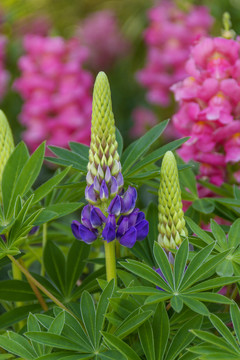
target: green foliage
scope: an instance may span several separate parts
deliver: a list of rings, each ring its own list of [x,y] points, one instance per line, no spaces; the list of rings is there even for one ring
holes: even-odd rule
[[[208,279],[215,271],[217,265],[222,262],[225,257],[229,255],[229,249],[219,254],[210,256],[214,246],[214,243],[205,247],[194,256],[188,265],[186,270],[186,266],[189,254],[189,248],[188,241],[184,240],[176,254],[174,268],[172,269],[167,258],[166,254],[159,244],[155,242],[154,249],[154,255],[157,263],[163,275],[161,276],[149,266],[134,260],[129,260],[126,262],[121,262],[122,266],[136,275],[146,280],[150,283],[162,289],[162,291],[150,286],[133,286],[120,290],[123,293],[147,296],[144,304],[151,304],[160,302],[165,300],[169,300],[172,307],[176,312],[180,312],[184,304],[195,312],[205,316],[209,315],[209,309],[201,302],[209,302],[227,304],[231,304],[231,300],[219,294],[217,294],[209,290],[217,289],[240,280],[240,276],[230,277],[217,277]]]

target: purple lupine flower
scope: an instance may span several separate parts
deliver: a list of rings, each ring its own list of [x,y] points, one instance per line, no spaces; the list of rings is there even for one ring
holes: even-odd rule
[[[72,224],[72,230],[75,237],[87,243],[91,243],[98,237],[102,237],[104,241],[110,242],[116,239],[120,242],[121,245],[131,248],[136,242],[144,239],[148,234],[149,228],[149,224],[145,217],[144,213],[140,211],[136,208],[134,209],[137,197],[137,193],[135,188],[129,186],[126,192],[121,195],[116,195],[111,201],[107,209],[108,216],[106,217],[103,213],[100,208],[89,204],[83,208],[81,216],[81,223],[74,221]],[[101,187],[106,189],[105,179],[102,183]]]

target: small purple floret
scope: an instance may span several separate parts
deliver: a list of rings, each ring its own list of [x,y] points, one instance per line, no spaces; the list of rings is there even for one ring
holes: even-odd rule
[[[73,221],[71,225],[72,231],[74,236],[79,240],[81,240],[89,244],[96,240],[97,238],[97,232],[96,230],[94,231],[89,230],[89,229],[77,221]]]
[[[119,216],[121,211],[121,204],[120,195],[119,197],[118,195],[114,197],[111,202],[108,208],[108,213],[110,214],[114,214],[115,216]]]
[[[132,248],[136,242],[137,234],[137,229],[136,231],[135,227],[130,227],[126,233],[121,237],[119,241],[121,245],[125,246],[129,248]]]

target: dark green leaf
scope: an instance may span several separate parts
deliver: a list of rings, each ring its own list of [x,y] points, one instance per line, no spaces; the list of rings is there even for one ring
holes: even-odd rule
[[[140,340],[146,359],[151,360],[155,360],[154,340],[153,335],[153,330],[150,322],[149,321],[145,321],[143,325],[141,325],[138,331]]]
[[[127,344],[121,340],[116,336],[113,335],[109,333],[103,332],[104,339],[107,345],[112,349],[112,348],[117,350],[121,353],[126,356],[128,360],[141,360],[140,358],[134,350]]]
[[[92,298],[90,294],[86,291],[84,291],[81,298],[80,306],[82,318],[87,332],[91,342],[94,348],[96,345],[96,315],[94,303]]]
[[[154,341],[155,353],[155,360],[163,360],[163,358],[167,345],[170,332],[170,327],[168,315],[164,303],[159,303],[156,309],[153,320],[153,326]]]

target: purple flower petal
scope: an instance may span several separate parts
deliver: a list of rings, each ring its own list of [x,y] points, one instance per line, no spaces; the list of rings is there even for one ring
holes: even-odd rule
[[[137,225],[136,223],[135,227],[137,231],[137,240],[139,240],[140,241],[145,239],[148,234],[149,230],[149,224],[147,220],[144,220],[140,221]]]
[[[108,183],[111,179],[111,172],[109,167],[107,166],[105,173],[105,181]]]
[[[33,235],[38,231],[39,227],[40,226],[33,226],[31,230],[29,231],[28,235]]]
[[[93,207],[91,211],[90,218],[90,220],[92,227],[96,228],[102,225],[102,221],[103,222],[100,216],[99,217],[97,210],[96,212],[96,208]]]
[[[100,209],[101,208],[95,207],[94,208],[95,210],[100,218],[101,218],[102,222],[106,222],[107,219],[104,215]]]
[[[112,176],[111,181],[111,186],[110,191],[111,195],[113,195],[117,194],[118,190],[118,186],[117,181],[115,178],[115,177]]]
[[[128,217],[126,216],[124,216],[119,224],[118,229],[116,235],[117,239],[118,239],[124,235],[128,229],[129,228],[128,223]]]
[[[108,208],[108,213],[113,214],[116,216],[119,216],[120,215],[121,207],[121,201],[119,196],[118,195],[114,197],[111,202]]]
[[[94,190],[99,193],[100,191],[100,184],[98,179],[96,175],[94,178],[93,186],[94,184]]]
[[[85,192],[85,197],[88,202],[93,203],[93,204],[97,202],[97,195],[94,189],[94,184],[92,184],[89,188],[87,185]]]
[[[134,209],[132,213],[131,213],[127,216],[128,218],[129,227],[134,226],[135,226],[138,215],[139,209]]]
[[[88,244],[92,243],[93,241],[97,239],[97,235],[96,231],[92,231],[88,229],[88,228],[81,224],[77,221],[73,221],[71,225],[73,235],[79,240],[81,240]]]
[[[136,242],[137,232],[137,231],[134,227],[130,227],[125,234],[121,237],[119,241],[121,245],[125,246],[129,248],[132,248]]]
[[[100,199],[103,201],[107,199],[108,199],[109,195],[108,187],[107,186],[105,180],[103,180],[101,184],[100,191]]]
[[[123,176],[121,172],[118,173],[120,174],[118,174],[116,179],[117,181],[118,187],[120,188],[124,185],[124,181]]]
[[[122,212],[123,214],[127,214],[131,212],[134,209],[137,197],[137,192],[135,188],[130,186],[129,186],[127,190],[123,195],[121,199]]]
[[[138,214],[136,222],[136,224],[145,219],[145,214],[143,212],[139,211]]]
[[[83,218],[86,219],[90,220],[90,215],[92,206],[89,204],[85,206],[84,206],[81,213],[81,221]]]
[[[103,239],[107,241],[108,243],[114,240],[116,236],[115,229],[112,223],[110,222],[108,223],[107,223],[102,233]]]

